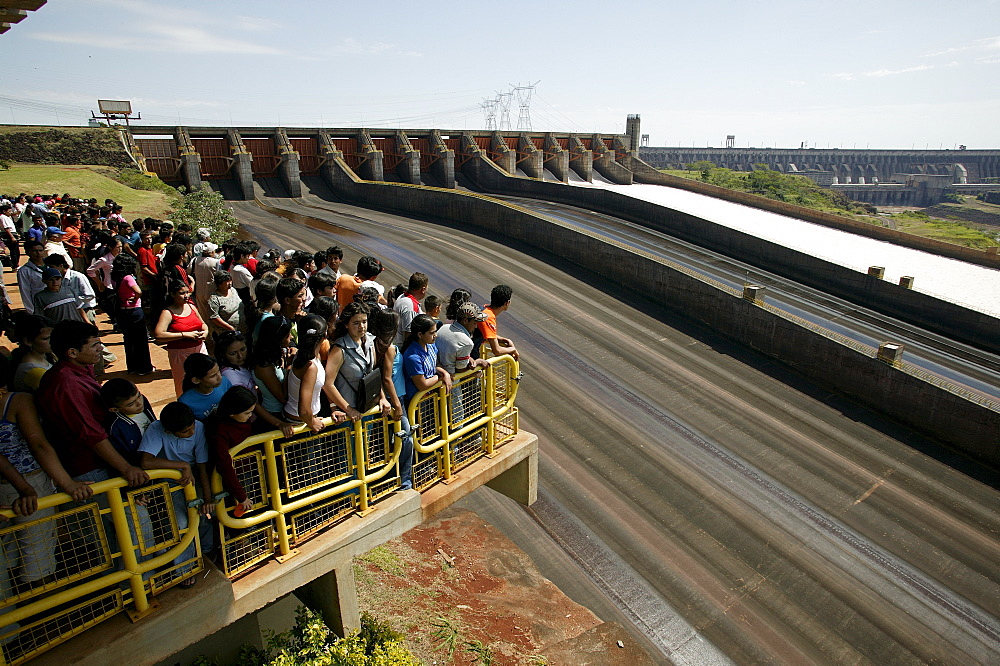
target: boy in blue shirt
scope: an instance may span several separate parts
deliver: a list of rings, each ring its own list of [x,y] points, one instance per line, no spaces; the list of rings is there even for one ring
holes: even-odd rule
[[[203,423],[196,420],[190,407],[180,402],[173,402],[165,406],[161,412],[159,421],[153,422],[147,429],[140,444],[141,466],[145,469],[175,469],[183,472],[179,484],[183,486],[196,481],[199,495],[203,502],[199,510],[204,519],[199,522],[199,535],[203,553],[210,552],[213,546],[213,532],[210,519],[215,507],[210,487],[207,467],[208,451]],[[173,492],[173,498],[176,521],[179,529],[184,530],[188,527],[187,506],[183,493]],[[188,548],[174,560],[176,566],[196,558],[196,545],[193,541]],[[197,579],[193,577],[181,582],[182,587],[192,587]],[[183,576],[192,568],[190,564],[178,570],[177,574]]]

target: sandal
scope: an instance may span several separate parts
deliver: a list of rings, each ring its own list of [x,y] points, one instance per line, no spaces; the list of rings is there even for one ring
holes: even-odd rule
[[[192,577],[185,579],[178,585],[182,588],[188,589],[194,587],[197,582],[197,576],[190,576]]]

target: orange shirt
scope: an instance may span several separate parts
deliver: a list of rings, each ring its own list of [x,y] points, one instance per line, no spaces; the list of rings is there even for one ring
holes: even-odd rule
[[[63,244],[67,249],[71,257],[75,258],[81,256],[81,236],[79,227],[75,226],[65,226],[64,231]]]
[[[496,315],[488,305],[486,305],[483,310],[487,315],[487,319],[477,324],[479,329],[485,340],[497,338],[497,332]]]
[[[356,275],[345,275],[340,276],[337,280],[336,286],[337,298],[341,310],[354,300],[354,296],[359,292],[362,279]]]

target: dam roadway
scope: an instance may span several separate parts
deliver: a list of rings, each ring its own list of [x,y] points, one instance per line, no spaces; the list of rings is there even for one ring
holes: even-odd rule
[[[299,200],[266,197],[259,193],[273,214],[248,203],[232,203],[250,232],[283,247],[320,248],[335,242],[348,250],[347,268],[361,252],[379,256],[391,270],[382,283],[394,283],[415,269],[429,274],[432,292],[446,297],[457,286],[467,287],[479,301],[500,281],[514,286],[512,309],[500,317],[501,333],[514,339],[522,354],[521,425],[540,437],[540,501],[527,512],[484,492],[466,501],[529,552],[550,579],[606,619],[624,621],[672,663],[849,663],[996,663],[999,651],[997,563],[1000,523],[997,490],[925,454],[948,455],[915,433],[810,383],[782,366],[644,301],[625,286],[610,285],[554,257],[455,229],[323,200],[310,194]],[[995,486],[990,471],[972,471]]]

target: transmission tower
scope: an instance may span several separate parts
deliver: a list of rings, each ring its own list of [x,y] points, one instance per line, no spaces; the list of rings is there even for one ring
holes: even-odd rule
[[[486,125],[486,129],[492,131],[497,129],[496,120],[497,109],[499,98],[487,99],[485,97],[480,105],[485,117]]]
[[[511,129],[510,118],[510,109],[513,92],[498,92],[496,100],[499,116],[498,130],[502,131]]]
[[[520,131],[532,131],[530,115],[530,103],[532,94],[535,87],[540,81],[536,81],[535,83],[524,86],[511,84],[511,91],[517,98],[519,106],[519,116],[517,129]]]

